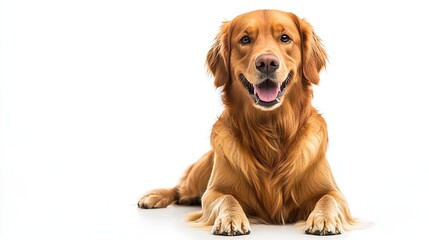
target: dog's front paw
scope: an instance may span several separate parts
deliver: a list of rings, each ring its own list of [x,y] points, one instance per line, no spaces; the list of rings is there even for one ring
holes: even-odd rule
[[[220,214],[215,221],[212,229],[212,233],[216,235],[221,235],[232,236],[249,234],[251,230],[249,221],[243,211],[230,211]]]
[[[332,197],[328,196],[324,196],[318,203],[313,211],[309,216],[306,222],[305,229],[305,233],[309,234],[318,235],[332,235],[341,234],[344,230],[343,231],[342,218],[343,220],[341,213]]]
[[[305,233],[309,234],[318,235],[330,235],[341,234],[343,231],[343,227],[339,216],[334,216],[336,215],[328,213],[325,211],[313,211],[310,215],[306,222]]]

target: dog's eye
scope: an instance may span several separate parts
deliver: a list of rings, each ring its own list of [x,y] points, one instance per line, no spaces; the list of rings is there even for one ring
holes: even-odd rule
[[[279,39],[283,42],[288,43],[292,40],[291,39],[288,35],[284,34],[280,36],[282,37]]]
[[[249,37],[247,36],[245,36],[241,38],[240,42],[243,44],[250,44],[251,41]]]

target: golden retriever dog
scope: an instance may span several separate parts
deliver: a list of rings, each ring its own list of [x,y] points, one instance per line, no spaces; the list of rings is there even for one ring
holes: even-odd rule
[[[345,198],[336,184],[326,157],[328,138],[327,127],[324,120],[311,104],[313,92],[312,85],[319,83],[319,72],[325,67],[327,56],[319,38],[314,32],[311,24],[291,13],[274,10],[258,10],[239,15],[231,21],[223,23],[212,47],[207,54],[207,65],[214,78],[214,86],[222,89],[222,98],[225,109],[213,126],[210,138],[212,149],[188,169],[176,187],[165,189],[156,189],[145,194],[137,204],[142,209],[163,208],[173,203],[188,205],[201,204],[202,208],[201,212],[190,214],[189,220],[207,226],[212,226],[212,233],[218,235],[236,235],[249,234],[251,230],[250,223],[283,224],[305,221],[305,233],[317,235],[328,235],[339,234],[354,223]]]

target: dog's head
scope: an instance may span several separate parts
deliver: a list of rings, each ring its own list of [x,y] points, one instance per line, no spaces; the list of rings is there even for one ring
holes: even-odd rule
[[[310,24],[291,13],[272,10],[258,10],[240,15],[231,21],[223,23],[220,32],[217,36],[214,43],[207,56],[207,66],[214,76],[215,87],[224,87],[224,102],[245,101],[251,103],[255,107],[262,110],[272,110],[280,106],[293,85],[301,85],[303,89],[319,82],[319,72],[326,64],[326,54],[318,38],[315,34]]]

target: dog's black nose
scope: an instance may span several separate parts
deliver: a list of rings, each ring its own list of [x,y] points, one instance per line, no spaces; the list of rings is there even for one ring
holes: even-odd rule
[[[259,56],[258,56],[256,60],[256,70],[257,68],[260,72],[268,74],[275,72],[279,67],[279,61],[277,57],[275,55],[271,54],[263,54]]]

